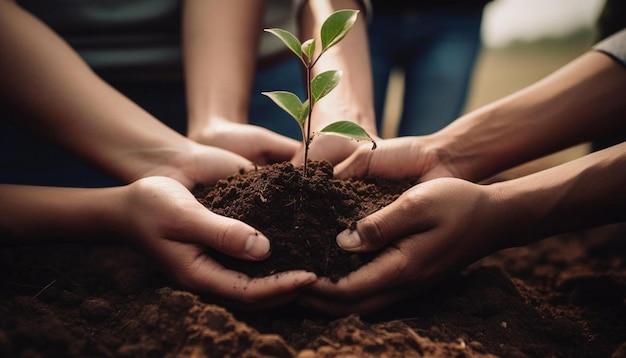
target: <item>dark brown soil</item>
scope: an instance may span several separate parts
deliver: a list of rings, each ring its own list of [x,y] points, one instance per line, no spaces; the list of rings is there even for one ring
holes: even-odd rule
[[[351,227],[356,220],[376,211],[395,200],[401,193],[414,185],[415,181],[398,181],[369,178],[362,180],[341,180],[333,178],[333,166],[328,162],[309,162],[307,177],[303,170],[286,162],[265,167],[240,175],[236,175],[209,185],[196,188],[195,194],[204,205],[214,212],[246,222],[265,234],[271,240],[272,254],[267,260],[256,262],[240,260],[215,252],[211,254],[219,263],[254,277],[260,277],[287,270],[302,269],[336,280],[375,258],[376,253],[365,255],[351,255],[340,249],[335,242],[336,233]]]
[[[0,357],[396,357],[472,357],[491,356],[518,357],[626,357],[626,229],[624,225],[613,225],[589,231],[554,237],[524,248],[506,250],[486,258],[441,283],[420,297],[396,304],[373,315],[332,318],[292,305],[259,312],[240,312],[217,305],[211,298],[180,290],[169,282],[143,253],[125,246],[73,245],[6,247],[0,249]],[[326,203],[317,205],[326,209],[318,216],[320,228],[306,229],[306,220],[297,230],[327,231],[325,243],[334,243],[334,235],[352,223],[349,214],[363,209],[366,214],[397,194],[383,182],[367,181],[362,189],[358,181],[343,182],[331,178],[327,166],[320,165],[330,184],[323,184],[333,197],[350,204]],[[259,168],[249,186],[240,175],[229,179],[243,190],[248,201],[267,205],[257,213],[267,218],[274,204],[283,210],[274,222],[293,226],[313,200],[321,199],[317,193],[280,186],[274,175]],[[371,192],[369,199],[351,203],[344,195],[351,192]],[[318,273],[332,276],[334,255],[329,258]],[[265,231],[264,219],[251,223],[274,240],[278,237]],[[280,199],[272,193],[275,184],[283,195],[291,191],[291,197]],[[227,215],[232,208],[217,208],[219,200],[210,196],[212,205]],[[273,260],[282,255],[277,242],[273,242]],[[231,192],[224,183],[216,185],[225,193]],[[297,183],[297,171],[292,171],[293,181]],[[267,187],[259,186],[267,178]]]

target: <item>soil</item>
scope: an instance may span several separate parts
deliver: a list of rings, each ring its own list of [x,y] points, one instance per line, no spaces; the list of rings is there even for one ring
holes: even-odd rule
[[[426,293],[367,316],[330,317],[293,305],[257,312],[245,312],[218,305],[212,298],[181,290],[169,281],[146,255],[132,247],[113,245],[73,245],[0,247],[0,357],[335,357],[626,357],[626,225],[611,225],[587,231],[552,237],[526,247],[505,250],[485,258],[443,281]],[[355,220],[398,196],[402,187],[413,183],[390,182],[374,179],[342,181],[332,178],[332,169],[325,162],[311,165],[309,179],[302,177],[299,170],[284,165],[276,172],[262,168],[196,190],[199,200],[224,215],[241,216],[272,239],[272,265],[248,267],[240,261],[224,260],[225,265],[235,265],[242,270],[267,273],[294,268],[314,269],[319,275],[338,278],[369,260],[367,256],[347,256],[332,246],[336,233],[350,226]],[[322,252],[321,259],[300,261],[296,267],[283,258],[292,243],[299,252]],[[237,215],[229,200],[239,196],[249,204],[264,204]],[[317,226],[309,228],[309,220],[301,215],[312,207],[322,209],[311,219]],[[265,223],[287,225],[291,233],[271,232]],[[319,233],[326,248],[315,248],[315,233]],[[289,236],[291,244],[280,247],[279,235]],[[300,186],[300,181],[311,179],[316,184],[308,188]],[[348,268],[334,265],[346,262],[352,263]],[[279,214],[272,213],[273,208],[281,209]],[[309,237],[309,243],[296,242]]]
[[[283,271],[301,269],[314,272],[319,276],[325,276],[335,281],[368,262],[375,257],[376,253],[361,255],[348,254],[335,244],[335,236],[342,230],[353,228],[357,220],[389,204],[407,189],[416,184],[415,180],[396,181],[379,178],[368,178],[361,180],[340,180],[333,177],[333,167],[329,162],[310,161],[305,175],[302,167],[296,168],[287,162],[259,168],[254,171],[233,176],[213,184],[199,186],[193,191],[200,202],[215,213],[237,219],[252,225],[270,239],[272,252],[267,260],[256,262],[236,259],[218,252],[211,252],[211,256],[224,265],[254,277],[260,277]]]

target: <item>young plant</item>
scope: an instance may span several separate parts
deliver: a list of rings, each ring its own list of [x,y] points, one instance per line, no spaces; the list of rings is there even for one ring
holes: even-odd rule
[[[373,144],[372,150],[376,148],[376,143],[365,130],[354,122],[344,120],[331,123],[320,131],[312,134],[311,129],[311,116],[315,104],[334,89],[340,82],[342,74],[341,70],[330,70],[319,74],[312,78],[312,68],[326,51],[341,41],[347,34],[357,19],[358,10],[339,10],[330,15],[323,23],[320,31],[321,49],[320,53],[315,57],[316,43],[313,38],[300,43],[297,37],[290,32],[279,28],[266,29],[264,30],[278,37],[301,61],[305,69],[307,98],[303,103],[297,95],[287,91],[262,92],[295,119],[301,129],[303,143],[305,147],[304,154],[304,176],[308,175],[307,166],[309,148],[314,136],[318,134],[333,134],[357,141],[370,140]]]

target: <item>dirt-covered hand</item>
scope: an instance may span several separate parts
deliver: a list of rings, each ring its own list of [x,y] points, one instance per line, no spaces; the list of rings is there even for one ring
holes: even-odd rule
[[[311,292],[301,298],[301,303],[331,314],[365,313],[377,310],[396,301],[426,290],[435,282],[482,257],[507,245],[504,241],[510,220],[505,217],[506,213],[498,203],[498,195],[488,187],[453,178],[441,178],[431,180],[415,186],[390,205],[359,221],[355,231],[341,232],[337,238],[338,245],[351,252],[365,252],[384,248],[380,255],[371,262],[336,283],[323,279],[310,286]]]
[[[373,151],[369,145],[361,145],[344,161],[335,166],[335,175],[341,178],[374,176],[392,178],[419,177],[421,181],[442,177],[459,177],[453,168],[446,167],[440,157],[441,153],[434,150],[429,149],[428,140],[423,137],[403,137],[399,138],[381,140],[377,141],[377,148]]]
[[[199,143],[225,149],[238,154],[257,164],[261,165],[290,160],[299,146],[300,142],[274,132],[268,129],[254,125],[237,123],[226,121],[214,121],[214,124],[206,128],[200,133],[190,134],[189,137],[193,140]]]
[[[270,245],[268,239],[259,232],[245,223],[213,213],[200,204],[188,189],[175,180],[164,177],[149,177],[137,181],[127,186],[127,190],[123,200],[121,212],[125,213],[120,224],[120,230],[127,232],[137,246],[148,252],[161,266],[164,271],[183,287],[194,291],[212,294],[235,304],[241,304],[250,308],[263,308],[283,304],[295,298],[301,288],[317,278],[314,274],[302,271],[294,271],[264,278],[252,279],[241,273],[227,269],[213,260],[208,253],[208,247],[241,259],[252,260],[262,260],[269,255]]]

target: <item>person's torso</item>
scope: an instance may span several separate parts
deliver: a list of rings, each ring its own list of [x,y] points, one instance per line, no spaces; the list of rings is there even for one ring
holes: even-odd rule
[[[94,70],[107,79],[116,80],[127,80],[153,78],[162,79],[173,78],[178,79],[182,76],[181,65],[181,1],[175,0],[17,0],[18,4],[44,22],[69,43]],[[264,27],[279,27],[295,31],[295,2],[291,0],[271,0],[267,2],[264,20]],[[284,46],[271,36],[260,36],[259,58],[273,57],[277,52],[284,51]]]

